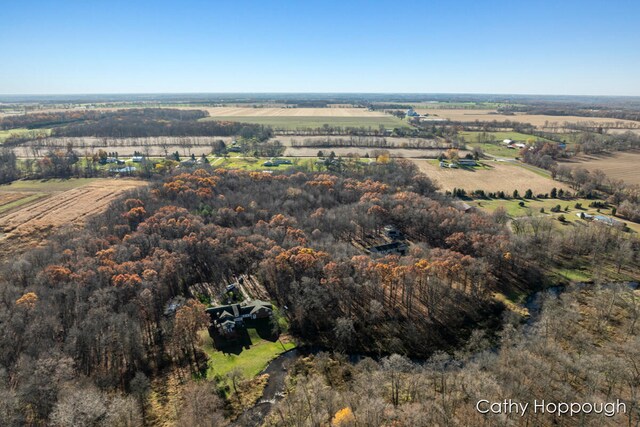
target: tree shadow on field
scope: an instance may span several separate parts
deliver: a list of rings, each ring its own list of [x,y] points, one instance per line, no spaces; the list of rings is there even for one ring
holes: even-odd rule
[[[231,338],[223,337],[216,331],[212,333],[210,330],[210,335],[214,342],[214,347],[225,354],[233,354],[238,355],[243,352],[241,351],[250,349],[252,342],[248,332],[246,329],[239,329],[235,337]]]

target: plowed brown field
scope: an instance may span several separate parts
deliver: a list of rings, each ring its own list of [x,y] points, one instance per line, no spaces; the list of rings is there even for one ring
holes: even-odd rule
[[[621,180],[629,184],[640,184],[640,151],[627,151],[623,152],[616,152],[608,154],[590,155],[581,155],[565,163],[572,167],[582,167],[591,171],[599,169],[603,171],[609,178]]]
[[[49,193],[42,198],[38,198],[33,202],[10,209],[0,215],[0,252],[6,252],[10,246],[12,251],[19,250],[26,245],[31,246],[38,245],[49,232],[64,225],[82,225],[87,218],[106,209],[110,202],[124,192],[146,184],[144,181],[111,179],[102,179],[89,181],[78,181],[80,186],[64,191],[56,188],[56,184],[51,184],[48,192],[46,183],[39,183],[35,185],[39,193]],[[23,198],[29,191],[17,191],[3,187],[0,191],[0,201]]]

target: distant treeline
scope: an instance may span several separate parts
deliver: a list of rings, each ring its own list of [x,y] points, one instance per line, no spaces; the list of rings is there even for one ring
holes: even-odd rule
[[[195,110],[169,109],[161,108],[146,108],[144,109],[131,109],[111,111],[95,111],[97,110],[85,111],[52,112],[10,116],[0,119],[0,129],[4,130],[18,128],[24,128],[33,129],[64,126],[69,124],[88,121],[99,121],[111,118],[126,118],[180,121],[194,121],[208,116],[207,111]]]
[[[412,105],[408,104],[388,103],[382,104],[379,103],[375,104],[371,104],[367,105],[368,108],[372,110],[383,110],[408,109],[413,108]]]
[[[124,138],[131,137],[186,136],[223,136],[240,135],[246,138],[255,138],[264,141],[273,135],[271,129],[260,125],[231,122],[197,121],[209,115],[206,111],[157,108],[133,109],[101,112],[95,111],[80,112],[48,113],[9,117],[3,120],[0,125],[7,128],[22,127],[33,128],[52,127],[51,135],[55,137],[83,137],[87,136]]]
[[[330,138],[316,139],[306,138],[302,140],[291,140],[291,147],[315,147],[320,148],[343,147],[383,148],[450,148],[450,144],[445,144],[440,141],[432,139],[413,139],[397,144],[389,141],[383,137],[370,137],[352,136],[348,138]]]
[[[106,118],[93,122],[83,122],[60,128],[55,128],[52,132],[52,136],[80,137],[87,136],[123,138],[132,137],[183,136],[225,136],[240,135],[245,138],[256,138],[260,140],[268,140],[272,135],[272,129],[262,125],[233,122],[201,121],[171,121],[124,116]]]
[[[96,111],[89,111],[85,112],[79,111],[61,112],[39,113],[20,115],[8,116],[0,119],[0,129],[5,130],[19,128],[36,129],[63,125],[79,121],[86,120],[96,119],[100,113]]]

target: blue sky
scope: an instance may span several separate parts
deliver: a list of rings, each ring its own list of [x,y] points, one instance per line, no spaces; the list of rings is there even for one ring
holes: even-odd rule
[[[0,94],[32,94],[218,92],[376,92],[640,95],[640,1],[519,1],[313,1],[60,1],[0,0]]]

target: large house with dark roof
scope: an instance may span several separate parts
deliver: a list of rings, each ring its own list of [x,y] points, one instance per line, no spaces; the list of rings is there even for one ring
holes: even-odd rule
[[[247,327],[246,322],[251,321],[270,318],[273,314],[273,308],[271,304],[267,302],[258,300],[254,300],[245,304],[231,304],[208,308],[206,311],[210,316],[212,325],[220,335],[227,337],[232,337],[236,336],[239,330]]]
[[[371,254],[380,255],[406,255],[409,249],[407,244],[403,242],[395,241],[395,242],[379,245],[368,248],[368,250]]]

